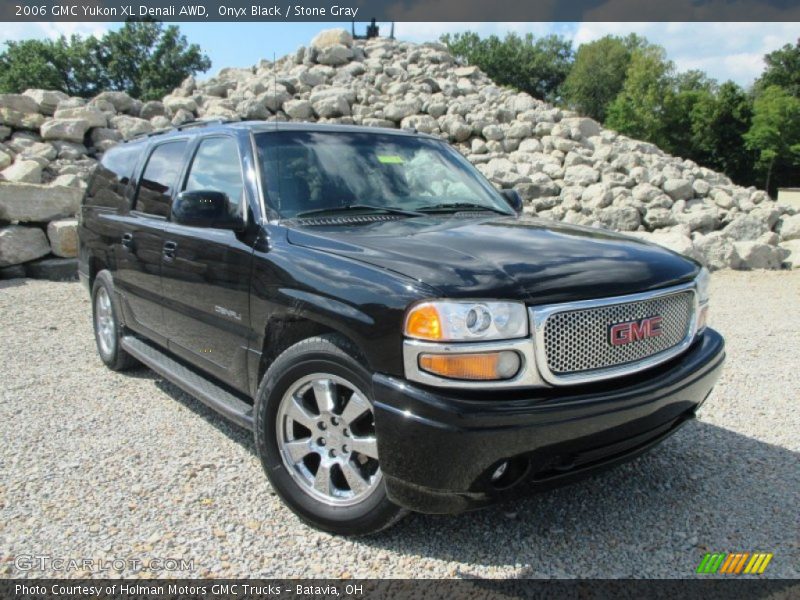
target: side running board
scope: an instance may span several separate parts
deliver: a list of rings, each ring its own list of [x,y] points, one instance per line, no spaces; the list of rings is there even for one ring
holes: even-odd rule
[[[201,373],[179,362],[159,348],[147,342],[132,336],[124,336],[121,340],[121,347],[130,354],[150,368],[228,419],[245,428],[253,431],[253,407],[236,395],[211,381]]]

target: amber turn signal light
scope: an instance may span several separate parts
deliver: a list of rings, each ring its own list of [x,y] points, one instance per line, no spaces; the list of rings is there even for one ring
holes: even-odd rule
[[[440,340],[442,337],[442,322],[437,308],[431,304],[422,304],[413,309],[408,315],[406,319],[405,330],[406,335],[420,339],[435,340]]]
[[[520,366],[520,359],[518,353],[511,351],[459,354],[420,354],[419,359],[419,367],[426,372],[449,379],[466,380],[501,380],[513,378],[518,373]]]

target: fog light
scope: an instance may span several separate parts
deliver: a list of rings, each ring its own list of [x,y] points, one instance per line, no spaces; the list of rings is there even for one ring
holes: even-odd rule
[[[496,469],[491,476],[491,481],[494,482],[498,481],[506,472],[508,467],[508,461],[503,461]]]
[[[460,354],[420,354],[419,359],[419,367],[425,371],[443,377],[451,379],[474,380],[501,380],[513,378],[519,371],[521,362],[518,353],[511,351],[501,351],[499,352]]]

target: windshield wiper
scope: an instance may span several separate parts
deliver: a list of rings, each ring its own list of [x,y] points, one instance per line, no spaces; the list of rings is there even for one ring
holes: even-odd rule
[[[364,204],[350,204],[345,206],[321,208],[301,212],[296,214],[295,217],[302,218],[325,213],[333,213],[344,212],[354,210],[369,210],[386,212],[387,213],[408,216],[424,216],[423,213],[399,208]]]
[[[497,208],[474,203],[462,202],[456,202],[454,203],[443,203],[424,207],[417,209],[421,212],[438,212],[485,211],[489,211],[510,216],[510,213]]]

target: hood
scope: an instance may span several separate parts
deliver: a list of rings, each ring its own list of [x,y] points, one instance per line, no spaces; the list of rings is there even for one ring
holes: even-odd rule
[[[449,215],[402,219],[350,225],[342,224],[304,226],[298,221],[288,232],[288,242],[360,261],[404,275],[436,289],[444,298],[496,298],[521,300],[529,304],[543,304],[621,295],[646,291],[686,282],[695,276],[699,268],[696,263],[662,247],[616,233],[527,217]]]

